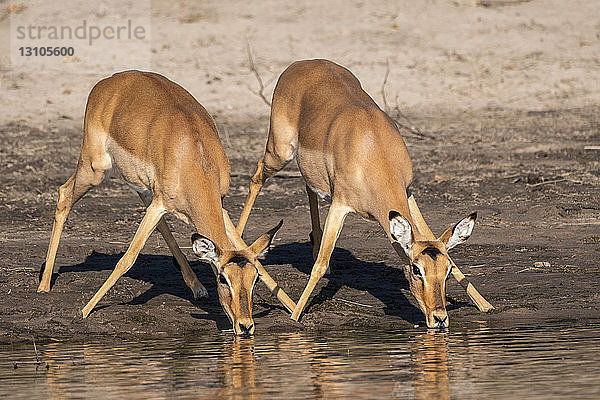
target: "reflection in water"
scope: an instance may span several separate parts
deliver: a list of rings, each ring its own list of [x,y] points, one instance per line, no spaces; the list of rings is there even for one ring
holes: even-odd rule
[[[222,376],[219,381],[223,383],[218,395],[222,398],[247,398],[251,399],[262,398],[260,387],[257,387],[256,371],[257,367],[256,358],[254,354],[254,338],[236,336],[224,345],[223,357],[219,361],[218,374]]]
[[[411,344],[411,355],[413,374],[413,383],[415,399],[450,399],[449,382],[449,372],[448,351],[447,347],[448,337],[446,333],[434,333],[428,332],[415,337]]]
[[[600,325],[573,327],[554,325],[552,330],[532,329],[495,330],[485,329],[464,332],[432,333],[420,331],[398,332],[329,332],[323,335],[299,333],[260,335],[251,338],[226,335],[133,342],[106,343],[92,342],[81,344],[53,342],[38,346],[42,364],[37,369],[32,345],[0,346],[0,398],[130,398],[134,399],[191,398],[387,398],[425,399],[521,397],[536,398],[598,398],[600,394],[600,370],[597,338],[600,333]]]

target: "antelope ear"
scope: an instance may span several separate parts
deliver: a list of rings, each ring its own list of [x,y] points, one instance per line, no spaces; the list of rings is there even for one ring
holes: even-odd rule
[[[409,255],[410,248],[412,247],[413,239],[412,229],[410,224],[401,214],[393,210],[389,212],[390,232],[392,239],[401,246],[405,253]]]
[[[280,229],[283,223],[281,219],[277,226],[276,226],[261,236],[251,245],[249,247],[250,252],[257,258],[262,258],[268,251],[270,245],[279,229]]]
[[[458,245],[466,241],[471,235],[478,214],[474,212],[467,217],[460,221],[453,227],[447,229],[442,235],[439,240],[444,244],[447,250],[449,250]]]
[[[219,259],[223,252],[209,239],[199,234],[195,233],[191,236],[192,246],[192,250],[201,260],[210,262],[212,264],[218,265]]]

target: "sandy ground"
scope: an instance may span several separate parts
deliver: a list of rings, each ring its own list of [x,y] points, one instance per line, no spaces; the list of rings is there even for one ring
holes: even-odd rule
[[[232,168],[232,183],[225,204],[233,216],[238,216],[256,160],[263,154],[269,109],[255,93],[259,85],[247,66],[246,41],[251,43],[257,67],[265,81],[271,81],[293,60],[323,56],[349,67],[381,105],[381,87],[389,59],[390,72],[385,89],[389,105],[399,107],[429,138],[421,140],[404,131],[414,165],[414,193],[434,232],[439,232],[476,209],[480,216],[471,240],[455,251],[453,258],[498,311],[480,314],[455,282],[448,284],[451,325],[549,325],[558,320],[598,319],[600,232],[598,227],[600,182],[599,151],[584,148],[600,144],[600,28],[595,1],[481,2],[492,6],[475,5],[473,1],[376,2],[297,2],[282,9],[280,2],[153,2],[151,6],[151,68],[183,84],[216,118]],[[116,178],[110,178],[75,206],[62,238],[56,263],[60,268],[51,294],[36,295],[38,272],[45,255],[59,186],[72,174],[79,150],[83,110],[88,91],[111,64],[95,69],[69,63],[63,72],[12,68],[8,50],[0,53],[0,329],[4,340],[35,337],[81,338],[91,334],[158,336],[230,328],[216,298],[212,273],[205,264],[194,261],[193,266],[211,298],[193,301],[158,233],[151,237],[135,267],[117,283],[87,320],[81,320],[79,311],[106,278],[133,235],[143,210],[136,195]],[[321,281],[300,325],[293,322],[262,285],[254,298],[257,332],[276,329],[404,328],[423,321],[400,270],[400,263],[379,227],[352,216],[347,220],[332,260],[332,276]],[[285,223],[264,265],[293,298],[298,299],[310,271],[312,258],[307,239],[310,226],[307,199],[294,165],[264,187],[249,221],[247,236],[251,240],[284,217]],[[53,14],[53,5],[22,1],[20,13]],[[192,229],[173,218],[169,219],[179,243],[187,245]],[[0,34],[10,30],[9,1],[0,1]],[[274,84],[270,82],[264,93],[269,97]],[[547,262],[550,266],[536,267],[535,262]]]

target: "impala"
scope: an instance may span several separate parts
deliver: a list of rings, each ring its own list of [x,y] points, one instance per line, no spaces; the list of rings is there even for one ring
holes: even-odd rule
[[[158,227],[195,297],[204,296],[207,292],[192,270],[173,237],[163,216],[168,212],[193,225],[197,232],[192,238],[194,252],[202,259],[210,262],[216,277],[220,303],[231,321],[235,334],[255,332],[252,316],[252,291],[259,276],[291,311],[295,305],[276,284],[256,259],[269,245],[280,224],[248,247],[239,237],[230,237],[236,230],[227,227],[231,222],[222,206],[222,198],[227,192],[230,180],[230,166],[220,141],[215,123],[206,110],[185,89],[161,75],[149,72],[128,71],[116,74],[97,83],[89,94],[85,113],[83,142],[75,173],[60,188],[49,247],[37,292],[49,292],[59,240],[65,222],[72,207],[88,190],[101,182],[107,170],[114,166],[129,186],[137,192],[147,208],[140,224],[127,250],[103,285],[83,309],[83,318],[87,317],[97,303],[119,278],[130,269],[151,233]]]
[[[471,234],[477,214],[472,214],[448,229],[438,239],[431,233],[408,189],[413,177],[411,161],[405,144],[393,120],[385,114],[362,88],[357,78],[348,69],[326,60],[307,60],[293,63],[281,75],[274,90],[266,150],[251,180],[250,190],[237,227],[238,233],[242,234],[253,204],[265,181],[284,167],[295,157],[306,184],[311,214],[314,264],[309,280],[292,314],[293,319],[298,320],[316,284],[328,268],[330,258],[347,213],[353,212],[379,223],[400,255],[409,259],[404,271],[412,292],[425,316],[429,328],[447,328],[449,323],[445,305],[445,283],[450,271],[458,279],[481,309],[490,309],[491,305],[481,297],[454,264],[448,255],[448,250],[465,241]],[[317,195],[332,202],[322,231],[320,226]]]

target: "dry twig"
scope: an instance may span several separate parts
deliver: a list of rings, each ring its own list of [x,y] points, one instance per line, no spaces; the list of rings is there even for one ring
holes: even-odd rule
[[[337,300],[345,303],[362,307],[373,308],[374,308],[374,306],[360,303],[344,299],[338,298],[340,299],[335,299]]]
[[[233,148],[233,146],[231,142],[229,134],[229,130],[226,124],[222,126],[222,131],[223,131],[225,136],[226,142],[229,148]]]
[[[251,42],[247,41],[247,53],[250,71],[254,74],[259,84],[259,91],[253,92],[263,100],[267,106],[271,107],[271,103],[264,94],[265,85],[260,75],[257,70],[254,62],[252,53],[250,43]],[[274,78],[267,82],[267,85],[272,82]]]
[[[387,83],[388,78],[390,71],[389,59],[390,58],[386,59],[386,71],[383,82],[382,83],[381,90],[381,94],[384,107],[384,111],[389,114],[390,109],[388,105],[386,96],[385,91],[385,87]]]
[[[547,184],[552,184],[565,181],[568,179],[564,178],[560,178],[560,179],[544,181],[533,184],[527,184],[528,187],[536,187]]]
[[[396,96],[396,102],[395,106],[393,110],[394,114],[392,116],[392,111],[388,104],[386,95],[385,90],[390,71],[389,58],[386,61],[386,72],[382,83],[381,90],[381,95],[385,112],[386,112],[395,123],[399,129],[404,129],[411,133],[420,139],[430,138],[429,136],[423,133],[399,108],[398,103],[398,96]],[[399,121],[399,118],[401,118],[408,123],[408,125]]]
[[[531,0],[476,0],[474,3],[475,6],[486,7],[486,8],[497,7],[509,6],[516,5],[523,3],[527,3],[533,1]]]

